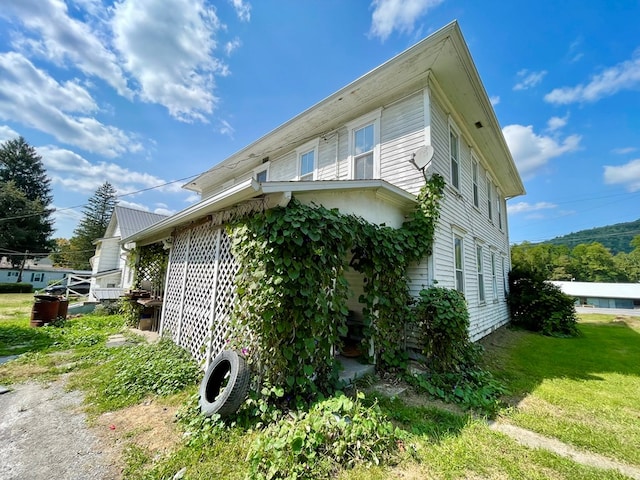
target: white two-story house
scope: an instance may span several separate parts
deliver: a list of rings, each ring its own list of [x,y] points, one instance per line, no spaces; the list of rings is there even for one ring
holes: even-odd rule
[[[413,295],[434,283],[464,292],[470,314],[470,337],[476,341],[510,320],[505,296],[510,262],[508,225],[505,200],[525,193],[524,188],[493,109],[457,23],[453,22],[331,95],[200,175],[184,187],[201,195],[200,202],[123,240],[141,245],[162,241],[171,245],[162,316],[161,329],[192,352],[197,359],[207,362],[221,350],[233,296],[233,277],[236,272],[224,226],[234,216],[287,205],[291,198],[358,215],[371,222],[398,228],[416,204],[416,195],[426,180],[412,160],[418,157],[425,165],[425,174],[439,173],[447,181],[431,256],[410,267],[409,280]],[[352,273],[348,278],[354,294],[348,306],[356,311],[362,279]]]

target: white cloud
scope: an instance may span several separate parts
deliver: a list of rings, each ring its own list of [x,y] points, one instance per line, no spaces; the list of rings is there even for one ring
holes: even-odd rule
[[[539,84],[547,73],[547,71],[531,72],[525,69],[518,72],[517,74],[521,79],[513,88],[513,90],[525,90],[533,87]]]
[[[9,121],[16,121],[52,135],[62,142],[110,157],[118,156],[129,151],[138,151],[142,147],[129,134],[115,127],[103,124],[89,115],[99,109],[88,91],[77,83],[70,81],[59,83],[45,72],[37,68],[19,52],[0,53],[0,118]]]
[[[632,153],[638,150],[636,147],[623,147],[619,148],[616,148],[612,150],[613,153],[621,155]]]
[[[0,142],[3,142],[16,138],[20,136],[17,132],[8,126],[4,125],[0,125]]]
[[[22,38],[13,43],[16,47],[29,50],[61,66],[70,61],[85,74],[103,79],[121,95],[131,99],[133,92],[129,89],[124,73],[119,65],[116,55],[106,47],[103,39],[86,24],[69,16],[66,3],[61,0],[4,0],[3,7],[5,14],[12,13],[18,17],[28,31],[39,35],[38,39],[30,37]],[[95,4],[84,0],[81,6],[95,9]]]
[[[517,203],[508,205],[507,208],[509,214],[513,215],[521,213],[527,213],[557,208],[557,205],[549,202],[539,202],[532,204],[525,202],[519,202]]]
[[[553,131],[563,128],[568,122],[569,116],[568,112],[564,117],[557,117],[555,116],[550,118],[547,123],[548,130]]]
[[[159,207],[161,208],[155,208],[153,212],[153,213],[161,215],[170,216],[176,213],[176,210],[165,208]]]
[[[570,135],[561,140],[556,139],[549,136],[539,135],[534,132],[532,126],[516,125],[509,125],[503,128],[503,133],[519,171],[523,177],[528,178],[533,176],[553,158],[578,150],[580,146],[581,137],[578,135]]]
[[[233,139],[233,136],[235,132],[235,130],[231,125],[230,123],[225,120],[221,120],[220,123],[221,125],[219,129],[219,133]]]
[[[227,56],[230,56],[235,50],[241,46],[241,42],[237,36],[234,40],[226,42],[225,47],[224,45],[224,50]]]
[[[144,101],[165,105],[172,116],[181,121],[190,122],[195,120],[207,122],[206,116],[212,113],[218,99],[212,93],[215,85],[214,75],[228,75],[228,67],[212,55],[217,43],[213,37],[222,26],[213,8],[206,7],[204,0],[123,0],[116,3],[112,23],[115,44],[124,61],[125,68],[134,76],[140,86],[140,95]]]
[[[495,106],[499,104],[500,102],[500,96],[494,96],[490,97],[490,102],[492,106]]]
[[[409,33],[413,31],[416,20],[424,15],[431,9],[441,4],[444,0],[373,0],[372,5],[374,9],[372,16],[372,24],[370,28],[370,35],[378,37],[384,42],[394,30],[404,33]]]
[[[636,89],[640,88],[640,52],[635,52],[632,59],[620,63],[603,71],[602,73],[593,76],[587,84],[580,84],[573,87],[565,87],[554,89],[544,97],[545,101],[556,104],[566,104],[578,102],[595,102],[602,98],[616,94],[620,91]]]
[[[629,192],[634,192],[640,190],[640,158],[638,159],[632,160],[623,165],[617,166],[604,166],[604,180],[606,184],[619,184],[625,186]]]
[[[230,0],[230,2],[233,6],[239,19],[246,22],[250,21],[251,15],[251,5],[248,3],[246,3],[242,0]]]
[[[115,187],[119,195],[123,195],[143,189],[165,184],[165,180],[149,174],[130,170],[113,163],[106,162],[92,163],[76,153],[71,151],[53,146],[43,146],[36,149],[42,157],[45,166],[53,184],[63,186],[66,190],[90,195],[95,193],[96,189],[107,181]],[[177,182],[158,188],[158,191],[171,192],[177,192],[181,190]]]

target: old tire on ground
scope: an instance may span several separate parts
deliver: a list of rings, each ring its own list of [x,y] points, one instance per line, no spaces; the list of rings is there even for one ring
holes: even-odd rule
[[[221,417],[226,417],[236,412],[246,397],[250,386],[250,373],[244,358],[234,351],[230,350],[223,350],[210,364],[201,383],[199,392],[200,398],[199,403],[202,413],[208,417],[218,413]]]

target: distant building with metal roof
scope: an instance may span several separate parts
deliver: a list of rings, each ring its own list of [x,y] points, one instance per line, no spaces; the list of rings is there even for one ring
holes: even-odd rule
[[[640,283],[613,283],[589,282],[553,281],[552,283],[557,286],[566,294],[575,298],[577,305],[584,306],[591,306],[599,308],[615,308],[632,309],[636,308],[640,309]]]

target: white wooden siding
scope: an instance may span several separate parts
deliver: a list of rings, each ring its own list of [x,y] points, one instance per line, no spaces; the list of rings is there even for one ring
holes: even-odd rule
[[[493,222],[488,220],[486,181],[488,160],[478,150],[473,153],[478,162],[479,209],[473,205],[472,163],[472,151],[469,145],[469,137],[464,125],[456,125],[435,92],[421,90],[382,108],[380,120],[380,178],[416,195],[424,182],[422,174],[410,163],[413,153],[428,142],[434,147],[434,156],[427,172],[441,174],[447,182],[441,208],[441,217],[435,232],[433,259],[425,260],[409,267],[410,290],[413,295],[436,281],[439,286],[455,288],[453,237],[454,231],[464,239],[464,254],[465,293],[471,318],[470,334],[472,339],[479,339],[510,320],[504,292],[505,273],[501,267],[501,257],[506,259],[506,270],[510,266],[506,209],[502,203],[503,229],[499,229],[495,204]],[[321,180],[352,179],[349,161],[349,132],[346,125],[319,138],[316,179]],[[296,180],[298,172],[298,158],[294,146],[290,152],[270,160],[269,181]],[[459,190],[450,186],[449,127],[454,124],[459,137]],[[482,244],[486,302],[479,302],[476,254],[476,244]],[[491,284],[490,254],[492,250],[496,255],[498,300],[494,302]],[[232,182],[216,186],[205,192],[207,197],[253,175],[253,168],[237,176]]]
[[[453,260],[453,231],[464,238],[464,249],[465,296],[470,314],[470,337],[475,340],[482,337],[509,321],[509,314],[504,291],[504,278],[499,259],[503,256],[508,257],[509,249],[505,226],[502,231],[498,228],[496,215],[492,223],[488,220],[486,182],[486,169],[480,152],[475,152],[479,162],[479,180],[480,208],[474,208],[473,203],[471,150],[465,140],[464,131],[460,135],[460,187],[458,192],[450,186],[449,129],[449,118],[435,96],[431,98],[431,134],[435,151],[432,167],[433,171],[443,175],[447,183],[441,210],[441,217],[436,230],[434,246],[434,278],[438,285],[450,288],[455,288]],[[479,298],[476,257],[476,244],[482,245],[484,254],[483,260],[486,302],[480,303]],[[491,250],[496,254],[497,268],[498,300],[494,303],[491,282],[491,271],[490,256]]]
[[[382,110],[381,123],[381,178],[416,195],[424,182],[422,174],[409,162],[414,152],[420,147],[425,145],[424,124],[424,101],[423,92],[421,91]]]

